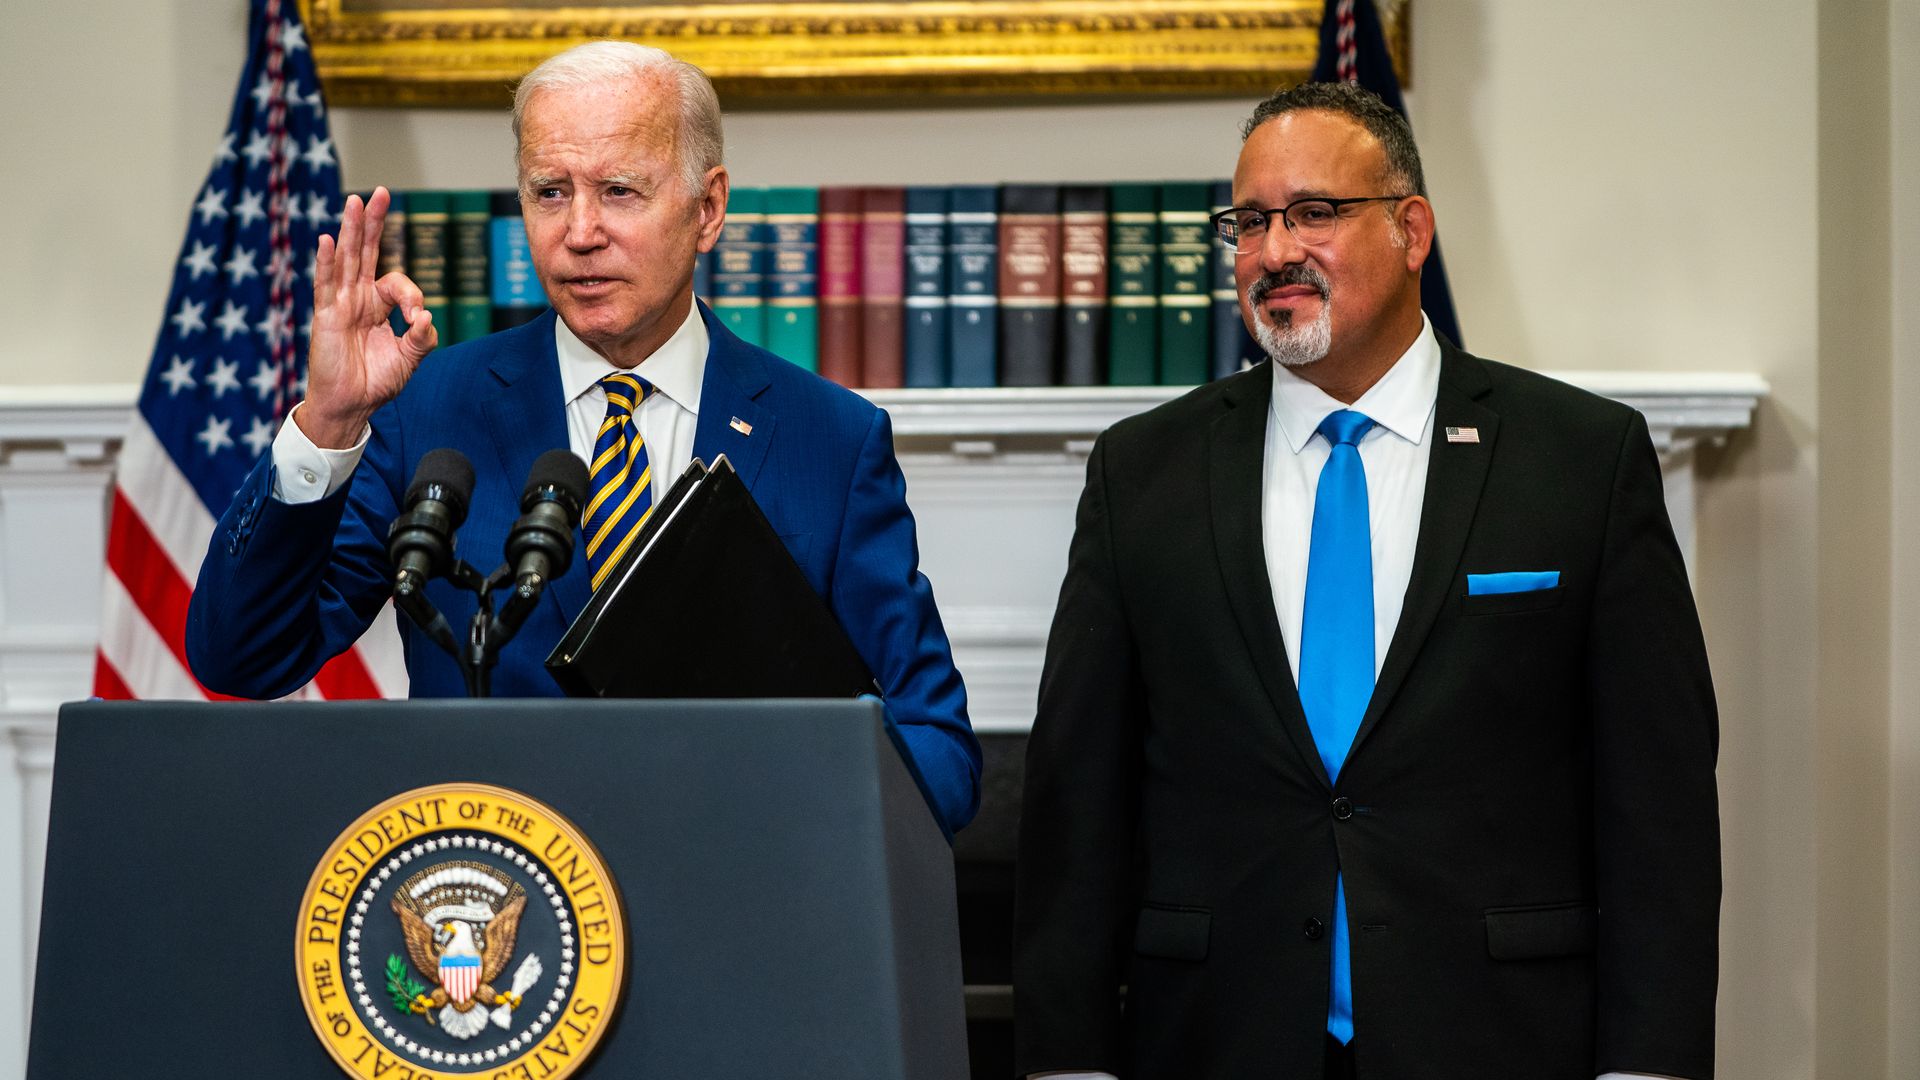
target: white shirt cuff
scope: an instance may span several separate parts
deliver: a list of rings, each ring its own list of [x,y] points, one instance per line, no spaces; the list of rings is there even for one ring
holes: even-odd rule
[[[337,450],[317,447],[300,429],[293,416],[301,405],[296,405],[277,435],[271,449],[274,474],[272,495],[279,502],[295,505],[315,502],[331,495],[346,485],[363,454],[370,437],[370,426],[363,429],[358,440],[352,447]]]

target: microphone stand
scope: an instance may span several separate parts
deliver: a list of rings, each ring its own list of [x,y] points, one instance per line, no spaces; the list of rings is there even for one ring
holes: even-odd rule
[[[395,583],[394,598],[397,606],[460,665],[469,698],[490,697],[491,670],[497,663],[499,651],[510,641],[537,604],[546,579],[535,572],[516,582],[510,565],[504,563],[491,574],[484,576],[463,560],[456,559],[445,576],[452,585],[475,594],[478,606],[469,620],[465,644],[455,640],[449,620],[426,598],[423,581],[403,572]],[[511,584],[515,587],[497,617],[493,610],[493,592]]]
[[[430,504],[410,493],[411,508],[389,528],[389,556],[397,565],[393,593],[396,606],[459,664],[469,697],[483,698],[491,695],[491,673],[500,653],[538,605],[540,595],[550,578],[566,572],[570,567],[582,489],[587,485],[584,465],[567,450],[551,450],[538,459],[521,502],[523,514],[506,537],[507,561],[485,577],[454,553],[452,531],[464,520],[466,500],[472,481],[470,465],[457,451],[432,451],[452,460],[424,461],[414,485],[424,494],[438,498],[449,480],[460,482],[446,489],[450,502]],[[427,581],[434,576],[445,576],[452,586],[475,594],[477,602],[463,643],[456,641],[451,625],[426,596]],[[512,591],[498,615],[494,614],[494,592],[512,584]]]

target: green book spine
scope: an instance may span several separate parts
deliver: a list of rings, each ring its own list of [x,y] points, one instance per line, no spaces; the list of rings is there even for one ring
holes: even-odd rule
[[[453,326],[452,343],[469,341],[491,332],[492,313],[489,246],[491,224],[490,191],[454,191],[449,196],[452,270],[451,283]]]
[[[422,291],[424,305],[430,313],[441,344],[451,343],[454,330],[452,315],[448,257],[450,244],[449,231],[449,200],[447,192],[431,191],[408,192],[407,239],[407,274]]]
[[[766,188],[738,187],[731,190],[723,232],[714,254],[711,306],[717,319],[738,337],[751,344],[762,345],[765,341],[764,303],[762,293],[766,259],[764,230]]]
[[[1110,187],[1108,344],[1109,382],[1113,385],[1151,385],[1157,382],[1159,277],[1158,222],[1159,188],[1150,184],[1117,184]]]
[[[817,261],[818,189],[813,187],[777,187],[767,190],[765,223],[768,236],[768,269],[765,286],[766,349],[808,371],[818,370],[818,271]]]
[[[1160,294],[1160,337],[1159,382],[1164,385],[1196,385],[1207,380],[1210,363],[1212,246],[1209,236],[1210,187],[1207,183],[1163,183],[1159,210]]]

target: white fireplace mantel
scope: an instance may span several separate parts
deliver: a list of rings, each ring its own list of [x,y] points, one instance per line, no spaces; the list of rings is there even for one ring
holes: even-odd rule
[[[129,424],[136,386],[0,387],[0,729],[0,1004],[0,1077],[24,1071],[27,1020],[58,706],[88,694],[97,629],[111,466]],[[1179,388],[1096,388],[867,391],[893,416],[896,444],[918,524],[922,558],[968,685],[972,719],[980,730],[1022,730],[1030,723],[1047,628],[1062,574],[1087,455],[1097,435],[1115,421],[1178,396]],[[1695,564],[1693,450],[1702,442],[1719,442],[1748,425],[1769,388],[1757,375],[1556,371],[1555,376],[1642,410],[1662,458],[1670,513],[1690,566]]]
[[[867,397],[888,409],[902,453],[948,441],[957,456],[991,455],[999,442],[1057,438],[1066,450],[1086,446],[1113,422],[1178,397],[1185,387],[1093,387],[1089,388],[1018,388],[862,391]],[[1718,442],[1750,424],[1752,414],[1768,392],[1767,383],[1756,375],[1565,371],[1544,373],[1640,410],[1647,419],[1655,447],[1663,454],[1688,450],[1701,441]]]

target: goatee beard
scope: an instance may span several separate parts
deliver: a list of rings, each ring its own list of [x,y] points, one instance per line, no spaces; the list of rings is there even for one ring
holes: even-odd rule
[[[1316,269],[1296,264],[1276,273],[1265,275],[1247,288],[1246,296],[1247,308],[1253,312],[1252,331],[1256,341],[1274,362],[1289,367],[1305,366],[1323,358],[1331,348],[1331,300],[1329,283]],[[1291,285],[1308,285],[1318,290],[1321,300],[1320,311],[1312,322],[1302,325],[1293,323],[1291,313],[1285,314],[1285,326],[1275,325],[1270,314],[1259,305],[1275,289]]]

